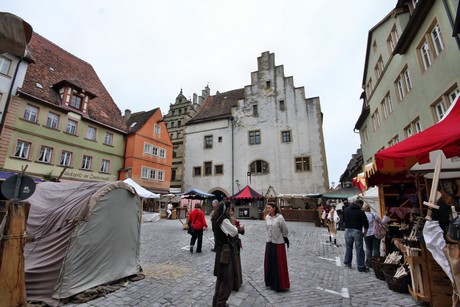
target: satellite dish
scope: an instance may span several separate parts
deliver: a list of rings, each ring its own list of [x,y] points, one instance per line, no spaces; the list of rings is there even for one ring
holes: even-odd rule
[[[11,200],[23,200],[31,197],[35,190],[36,186],[35,182],[31,177],[24,175],[15,175],[6,179],[3,183],[1,187],[1,191],[4,197]]]

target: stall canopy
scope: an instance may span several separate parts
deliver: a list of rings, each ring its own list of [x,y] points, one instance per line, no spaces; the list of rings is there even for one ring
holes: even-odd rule
[[[344,187],[327,193],[323,193],[321,197],[327,199],[347,199],[354,196],[358,195],[361,191],[359,188],[352,186],[350,187]]]
[[[460,155],[460,94],[457,97],[449,108],[441,121],[425,130],[402,141],[384,150],[377,152],[375,156],[376,169],[381,172],[388,173],[392,173],[407,170],[417,163],[422,164],[430,162],[429,153],[435,150],[442,150],[446,158],[451,158]]]
[[[198,189],[195,188],[190,190],[189,191],[178,195],[180,195],[184,198],[189,199],[202,199],[213,198],[216,196],[213,194],[207,193]]]
[[[264,196],[253,189],[248,185],[235,194],[228,198],[233,199],[262,199],[265,197]]]
[[[160,194],[156,194],[144,188],[138,184],[133,180],[130,178],[128,178],[123,181],[133,187],[139,196],[143,198],[160,198]]]

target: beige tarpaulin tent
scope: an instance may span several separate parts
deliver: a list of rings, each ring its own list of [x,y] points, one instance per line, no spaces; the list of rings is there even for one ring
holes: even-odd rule
[[[35,237],[35,241],[24,246],[27,300],[42,301],[52,305],[58,305],[58,300],[70,297],[87,289],[125,277],[138,274],[140,270],[139,257],[141,217],[142,211],[141,202],[133,187],[121,181],[115,182],[80,182],[58,183],[45,182],[37,185],[35,193],[28,200],[31,205],[26,229],[27,235]]]

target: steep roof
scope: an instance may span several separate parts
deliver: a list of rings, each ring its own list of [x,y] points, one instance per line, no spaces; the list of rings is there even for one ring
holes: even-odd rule
[[[210,120],[219,119],[231,116],[231,108],[237,106],[238,100],[244,99],[244,88],[233,90],[207,97],[203,103],[199,111],[191,120],[187,122],[187,125]]]
[[[136,132],[144,126],[145,124],[153,115],[158,109],[159,108],[156,108],[149,111],[143,111],[135,113],[132,113],[128,120],[127,119],[126,125],[128,130],[128,134],[131,134]]]
[[[19,92],[48,103],[67,110],[72,110],[61,104],[61,99],[55,85],[65,82],[70,84],[90,93],[89,96],[93,98],[89,101],[87,114],[81,114],[82,116],[118,130],[126,131],[126,127],[122,117],[121,112],[104,86],[95,71],[91,65],[66,51],[38,34],[34,32],[28,48],[35,62],[28,67],[23,86]]]

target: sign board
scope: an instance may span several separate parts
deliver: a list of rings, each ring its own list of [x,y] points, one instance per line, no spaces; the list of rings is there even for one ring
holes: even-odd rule
[[[23,200],[29,198],[34,193],[36,185],[34,181],[31,177],[24,175],[15,175],[6,179],[3,183],[1,189],[3,196],[8,199],[16,201],[19,200]]]

